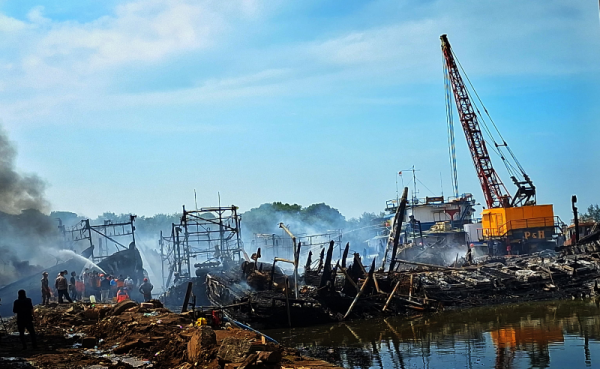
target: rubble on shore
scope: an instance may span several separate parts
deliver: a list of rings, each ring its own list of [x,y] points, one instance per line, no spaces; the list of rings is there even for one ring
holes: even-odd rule
[[[195,312],[177,314],[165,309],[159,301],[141,305],[128,300],[116,305],[81,303],[41,306],[35,306],[35,327],[38,338],[38,349],[22,350],[17,332],[0,338],[0,368],[87,368],[91,369],[152,368],[186,369],[197,368],[210,369],[223,368],[234,369],[257,368],[268,368],[335,367],[331,364],[302,356],[296,351],[268,341],[262,336],[256,333],[228,326],[218,329],[205,324],[198,325]],[[16,332],[16,324],[13,317],[7,324],[8,331]]]

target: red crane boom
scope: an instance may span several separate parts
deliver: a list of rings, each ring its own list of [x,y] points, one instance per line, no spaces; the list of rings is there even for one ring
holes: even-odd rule
[[[506,207],[510,206],[510,196],[504,185],[493,167],[480,127],[477,116],[472,105],[468,92],[460,74],[449,42],[445,34],[441,36],[441,45],[446,67],[454,96],[458,113],[466,138],[488,208],[493,208]]]

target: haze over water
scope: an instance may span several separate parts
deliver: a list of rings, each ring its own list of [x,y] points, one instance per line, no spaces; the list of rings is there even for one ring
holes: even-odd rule
[[[551,301],[463,310],[410,319],[404,318],[375,319],[308,328],[287,330],[272,330],[264,333],[287,345],[299,348],[307,355],[320,358],[347,368],[432,368],[596,368],[600,368],[600,308],[595,301]]]

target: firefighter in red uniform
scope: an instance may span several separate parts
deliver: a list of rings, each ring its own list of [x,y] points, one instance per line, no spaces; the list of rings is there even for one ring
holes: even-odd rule
[[[127,287],[124,287],[118,291],[117,294],[117,303],[119,303],[121,302],[129,299],[129,296],[127,291]]]

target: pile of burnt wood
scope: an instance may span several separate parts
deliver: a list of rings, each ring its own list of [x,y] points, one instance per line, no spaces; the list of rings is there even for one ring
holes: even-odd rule
[[[478,264],[459,267],[450,267],[399,260],[393,262],[402,266],[402,271],[383,272],[377,269],[375,259],[365,268],[359,254],[354,254],[353,262],[347,266],[348,244],[342,258],[336,262],[332,261],[333,241],[326,252],[322,251],[316,268],[312,267],[312,254],[310,254],[296,290],[292,276],[287,276],[273,264],[260,263],[256,259],[244,262],[239,270],[207,275],[206,282],[208,297],[215,306],[220,306],[229,315],[235,319],[267,328],[312,325],[326,322],[394,314],[411,315],[439,311],[443,309],[535,300],[593,296],[598,292],[600,277],[600,256],[592,246],[561,254],[505,257],[485,260]]]

